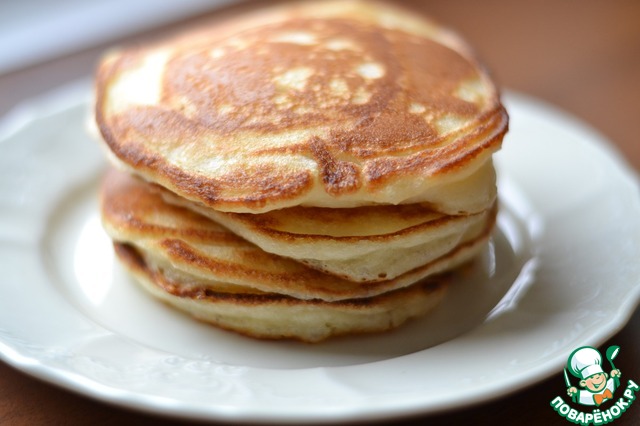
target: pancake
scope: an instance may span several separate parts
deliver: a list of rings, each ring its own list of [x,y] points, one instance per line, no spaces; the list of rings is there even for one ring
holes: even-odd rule
[[[476,214],[490,210],[496,199],[495,175],[490,160],[507,130],[508,117],[500,102],[497,89],[466,43],[446,28],[416,14],[380,2],[303,2],[253,14],[146,46],[111,51],[98,66],[96,86],[96,122],[113,163],[204,207],[224,212],[259,213],[296,206],[334,208],[425,203],[432,209],[448,215]]]
[[[278,294],[256,292],[251,290],[226,292],[195,285],[188,285],[168,279],[162,271],[149,267],[144,258],[132,246],[116,243],[114,247],[121,262],[143,288],[154,296],[170,305],[199,319],[225,329],[256,338],[271,339],[293,339],[314,343],[333,337],[348,334],[359,334],[386,331],[397,327],[410,319],[425,314],[440,302],[445,293],[446,286],[443,280],[425,282],[400,290],[369,298],[328,302],[317,300],[302,300]]]
[[[144,254],[147,261],[175,281],[191,283],[218,291],[231,291],[239,289],[281,294],[299,299],[331,301],[371,297],[408,286],[424,278],[453,268],[473,258],[484,246],[491,232],[493,221],[487,224],[480,235],[457,246],[441,257],[392,279],[369,283],[360,283],[320,272],[291,259],[268,253],[211,220],[184,208],[166,203],[161,196],[151,185],[122,172],[111,170],[106,174],[101,191],[101,210],[103,223],[107,232],[115,241],[127,244]]]
[[[487,231],[495,220],[496,210],[490,209],[476,214],[452,216],[433,211],[430,207],[422,204],[369,206],[345,209],[335,209],[300,206],[270,211],[262,214],[220,212],[189,202],[166,191],[155,187],[169,203],[186,207],[208,217],[267,252],[294,259],[314,268],[352,281],[372,282],[389,280],[434,261],[452,251],[459,245],[474,241],[481,237],[486,240]]]
[[[105,228],[115,241],[114,246],[119,260],[141,286],[156,298],[203,321],[252,337],[274,339],[293,339],[309,342],[317,342],[334,336],[386,331],[397,327],[410,319],[426,314],[442,300],[450,278],[442,275],[389,291],[390,286],[368,287],[318,272],[292,260],[266,253],[212,221],[189,210],[165,203],[150,185],[123,173],[112,171],[107,174],[102,189],[102,214]]]
[[[332,336],[389,330],[432,309],[442,298],[457,268],[476,257],[486,245],[495,225],[497,210],[496,176],[491,156],[500,148],[509,120],[492,80],[469,46],[452,31],[426,18],[388,4],[365,1],[321,1],[287,4],[194,30],[155,43],[111,51],[97,66],[95,120],[99,138],[116,170],[109,170],[100,189],[102,221],[125,268],[154,296],[199,319],[253,337],[317,342]]]

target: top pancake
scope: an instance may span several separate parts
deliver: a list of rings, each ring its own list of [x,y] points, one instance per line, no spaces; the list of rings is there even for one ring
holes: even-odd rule
[[[154,45],[111,52],[98,68],[96,122],[115,162],[185,198],[221,211],[258,213],[291,206],[343,207],[424,202],[446,214],[473,213],[488,209],[495,201],[495,176],[489,163],[491,154],[499,148],[509,120],[491,80],[463,41],[443,27],[406,11],[374,2],[310,2],[280,7],[193,32]]]

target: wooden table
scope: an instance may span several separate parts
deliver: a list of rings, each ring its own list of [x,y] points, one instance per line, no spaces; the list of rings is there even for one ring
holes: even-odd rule
[[[471,41],[502,87],[529,94],[556,105],[587,122],[613,142],[636,170],[640,168],[640,30],[640,2],[633,0],[540,0],[533,2],[501,0],[403,1],[409,7],[426,12],[456,29]],[[188,423],[132,412],[100,403],[38,381],[0,362],[0,425],[25,425],[128,424],[149,425],[176,425]],[[494,401],[448,413],[405,419],[392,424],[475,424],[568,424],[551,410],[548,402],[564,388],[563,376],[559,372],[536,385]],[[97,58],[106,46],[101,46],[0,76],[0,115],[20,101],[62,84],[91,74]],[[616,363],[626,377],[640,382],[640,311],[636,311],[627,325],[604,345],[617,344],[624,350]],[[241,3],[208,14],[136,36],[133,40],[143,40],[213,17],[219,20],[255,5],[251,3]],[[638,403],[612,424],[619,425],[640,424],[640,403]]]

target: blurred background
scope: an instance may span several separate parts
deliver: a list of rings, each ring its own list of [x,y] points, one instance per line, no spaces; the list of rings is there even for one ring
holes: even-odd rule
[[[547,0],[525,1],[501,0],[428,0],[393,2],[429,15],[455,29],[472,44],[501,87],[533,96],[564,110],[585,122],[609,139],[637,171],[640,167],[640,0]],[[174,0],[2,0],[0,4],[0,117],[25,100],[80,79],[89,80],[99,57],[110,45],[135,44],[213,20],[219,20],[276,1]],[[180,424],[100,404],[34,380],[0,362],[0,425],[76,424]],[[393,424],[421,424],[428,420],[433,424],[493,424],[501,418],[518,419],[519,424],[554,424],[562,420],[551,410],[545,410],[557,389],[557,376],[503,399],[452,413],[397,422]],[[640,360],[640,316],[637,311],[628,326],[608,342],[623,346],[629,361]],[[633,407],[635,412],[616,421],[618,425],[640,424],[640,407]],[[640,380],[640,365],[628,365],[626,373]]]

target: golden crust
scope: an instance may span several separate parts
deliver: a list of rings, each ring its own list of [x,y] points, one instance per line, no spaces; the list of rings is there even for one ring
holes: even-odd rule
[[[494,182],[470,180],[469,185],[486,195],[466,205],[464,197],[452,203],[445,187],[465,180],[483,167],[500,145],[509,120],[489,77],[461,40],[440,26],[390,6],[368,2],[318,2],[295,7],[281,8],[147,47],[115,52],[103,60],[97,72],[96,120],[104,140],[119,164],[183,197],[221,211],[260,212],[296,205],[331,207],[428,202],[445,213],[478,212],[492,206],[495,196]]]

